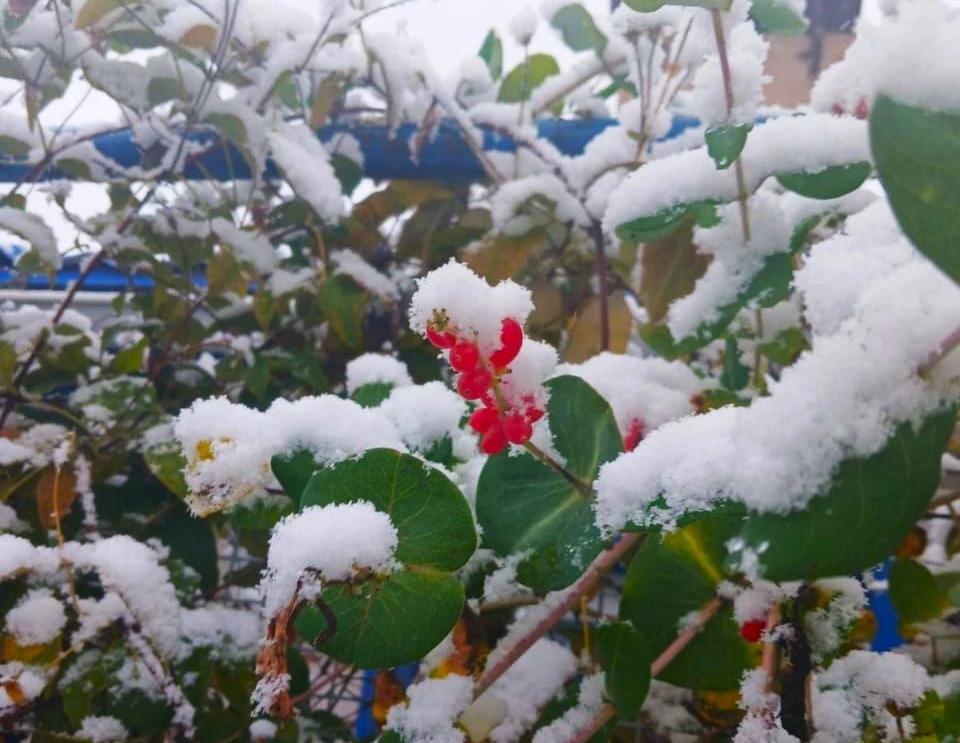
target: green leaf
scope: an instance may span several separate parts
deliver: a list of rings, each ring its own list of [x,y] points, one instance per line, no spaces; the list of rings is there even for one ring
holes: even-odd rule
[[[498,80],[502,74],[503,62],[503,46],[501,41],[495,30],[491,29],[488,33],[479,51],[479,56],[483,59],[487,66],[493,80]]]
[[[393,383],[385,382],[373,382],[361,386],[356,389],[351,396],[353,400],[363,407],[372,408],[377,407],[389,397],[394,387]]]
[[[880,180],[886,191],[893,211],[905,234],[923,254],[956,282],[960,282],[960,226],[957,207],[960,202],[960,114],[935,113],[904,105],[883,95],[875,100],[870,118],[871,145]]]
[[[156,537],[170,548],[170,556],[180,560],[195,570],[200,575],[200,586],[205,592],[217,587],[219,580],[219,572],[216,542],[212,521],[194,517],[182,502],[176,501],[161,517],[153,521],[143,534],[142,538]]]
[[[915,560],[907,558],[896,558],[891,565],[888,578],[889,584],[889,595],[894,607],[899,625],[904,626],[936,618],[941,614],[945,602],[945,598],[933,574],[923,565]]]
[[[336,634],[321,646],[324,653],[344,662],[367,668],[391,667],[418,660],[441,641],[460,617],[464,596],[462,584],[451,573],[464,565],[476,549],[478,539],[469,507],[458,488],[441,473],[409,455],[388,449],[372,449],[360,456],[316,471],[303,493],[302,507],[365,501],[389,515],[399,537],[395,555],[403,568],[385,577],[374,576],[358,584],[327,587],[320,596],[337,618]],[[302,613],[296,627],[309,637],[317,635],[328,625],[320,612],[312,607]]]
[[[502,102],[517,102],[529,100],[533,91],[548,78],[559,73],[560,69],[556,60],[551,56],[539,53],[530,55],[527,60],[510,71],[502,81],[499,91],[498,99]]]
[[[691,205],[682,204],[661,211],[649,216],[640,217],[617,226],[616,233],[620,239],[629,242],[647,243],[662,239],[668,236],[682,225]]]
[[[781,366],[786,366],[792,363],[801,352],[808,349],[809,345],[803,332],[798,328],[789,328],[780,332],[771,340],[761,344],[760,349],[761,353],[772,362]]]
[[[0,136],[0,150],[6,157],[23,158],[27,157],[31,148],[31,144],[18,139],[8,134],[4,134]]]
[[[204,117],[203,121],[208,124],[217,128],[228,138],[238,145],[243,146],[247,141],[247,133],[245,124],[239,117],[233,114],[221,113],[209,113]]]
[[[284,517],[296,509],[289,498],[277,496],[268,495],[245,500],[228,511],[226,515],[232,524],[240,529],[261,530],[270,530]]]
[[[350,195],[356,189],[363,177],[363,171],[361,165],[351,158],[334,152],[330,157],[330,162],[335,175],[340,182],[344,195]]]
[[[603,53],[607,43],[607,38],[597,27],[590,13],[580,3],[572,3],[562,7],[554,14],[550,20],[551,25],[560,31],[567,46],[574,51],[581,51],[594,50],[599,58]]]
[[[79,6],[79,10],[74,19],[74,24],[76,28],[80,30],[85,29],[99,21],[110,12],[120,6],[120,0],[87,0]]]
[[[730,9],[732,0],[624,0],[625,4],[632,9],[641,12],[652,12],[657,10],[666,5],[672,5],[698,7],[709,9],[714,9],[726,11]]]
[[[805,33],[809,24],[803,16],[798,14],[782,0],[753,0],[751,8],[751,15],[763,31],[775,35],[783,35],[787,36],[798,35]]]
[[[448,573],[407,569],[394,573],[382,580],[368,580],[356,586],[329,586],[320,596],[337,618],[336,634],[320,647],[323,653],[343,662],[362,668],[389,668],[420,660],[443,639],[460,618],[464,599],[463,587],[457,578]],[[317,609],[307,606],[296,622],[298,631],[310,640],[327,628],[326,621]]]
[[[741,536],[745,546],[757,551],[764,578],[775,581],[808,579],[855,574],[877,564],[891,554],[920,517],[939,484],[941,455],[954,427],[957,412],[951,409],[928,418],[917,431],[908,423],[899,426],[884,448],[868,458],[846,460],[837,468],[829,491],[813,498],[804,509],[784,515],[757,514],[747,517]]]
[[[339,274],[328,277],[321,287],[319,297],[320,305],[332,330],[348,348],[357,351],[363,349],[364,321],[369,295],[351,279],[345,275]]]
[[[726,124],[708,129],[705,134],[705,138],[708,152],[719,170],[727,169],[735,162],[740,155],[745,145],[749,133],[752,128],[752,124]]]
[[[285,493],[296,504],[300,503],[302,494],[314,472],[319,468],[312,452],[306,449],[298,449],[291,452],[286,452],[273,456],[271,460],[271,470],[283,488]]]
[[[135,374],[139,372],[144,363],[146,354],[145,353],[149,345],[149,339],[145,337],[136,343],[118,352],[114,357],[111,363],[111,369],[115,371],[119,374]]]
[[[723,568],[727,541],[736,535],[742,521],[736,517],[709,516],[693,524],[664,535],[651,534],[631,562],[626,577],[620,609],[620,619],[631,623],[647,643],[651,657],[659,656],[677,637],[682,619],[703,609],[716,595],[717,585],[728,578]],[[704,691],[738,690],[743,671],[756,663],[757,650],[742,639],[730,608],[725,606],[707,623],[703,629],[659,675],[658,679],[679,686]]]
[[[145,447],[142,452],[145,461],[153,476],[159,481],[173,494],[181,500],[187,498],[189,491],[183,473],[187,466],[187,462],[178,443],[174,442],[165,442]]]
[[[578,705],[582,682],[580,678],[565,686],[560,695],[553,698],[543,707],[533,729],[540,730],[560,718],[567,712]],[[619,718],[615,716],[583,743],[606,743],[611,737],[619,722]]]
[[[727,390],[738,391],[743,389],[749,384],[751,370],[741,362],[739,346],[735,337],[727,336],[725,343],[723,366],[720,378],[721,385]]]
[[[371,449],[359,457],[317,470],[306,486],[301,499],[301,507],[367,501],[380,511],[388,514],[398,533],[397,559],[407,567],[428,568],[432,570],[453,571],[463,566],[475,551],[477,544],[476,532],[469,506],[459,489],[442,473],[412,456],[389,449]]]
[[[627,719],[636,718],[647,695],[651,681],[650,666],[653,660],[646,642],[637,630],[628,622],[619,622],[602,625],[596,629],[596,640],[603,661],[606,694],[613,702],[620,716]]]
[[[147,88],[147,97],[148,101],[151,106],[157,106],[168,101],[180,99],[184,96],[184,88],[177,79],[169,77],[157,77],[150,79]]]
[[[863,184],[872,171],[871,163],[863,161],[849,164],[830,166],[814,172],[799,171],[791,173],[781,173],[776,176],[779,183],[784,187],[805,197],[816,199],[829,199],[838,198],[854,191]]]
[[[517,575],[520,582],[538,590],[556,590],[571,584],[603,548],[603,540],[595,525],[591,497],[553,468],[526,453],[513,456],[506,452],[488,459],[479,478],[476,503],[477,516],[487,545],[502,556],[529,553],[519,566]],[[566,462],[566,470],[585,485],[592,483],[601,465],[617,457],[622,451],[622,442],[616,422],[607,402],[583,380],[570,376],[562,376],[546,382],[551,394],[547,410],[556,449]]]

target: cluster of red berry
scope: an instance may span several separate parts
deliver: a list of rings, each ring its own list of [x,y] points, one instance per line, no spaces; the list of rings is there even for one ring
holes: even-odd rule
[[[631,422],[627,434],[624,439],[624,452],[632,452],[640,442],[644,439],[647,432],[644,418],[634,418]]]
[[[444,317],[438,317],[427,326],[427,337],[432,344],[441,350],[449,350],[449,363],[459,374],[456,381],[457,392],[467,401],[480,401],[481,405],[470,417],[470,426],[481,435],[480,449],[489,456],[505,450],[508,443],[525,444],[532,436],[532,424],[544,416],[544,412],[535,405],[532,396],[524,399],[522,407],[512,407],[498,392],[498,380],[509,371],[509,366],[519,354],[524,338],[523,327],[515,320],[507,317],[502,321],[499,347],[484,359],[475,340],[458,334]]]

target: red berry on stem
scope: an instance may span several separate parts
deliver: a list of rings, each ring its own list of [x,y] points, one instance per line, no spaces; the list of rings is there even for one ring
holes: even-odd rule
[[[529,405],[525,410],[525,416],[532,424],[544,417],[545,411],[533,405]]]
[[[453,333],[446,331],[438,331],[432,324],[428,324],[426,333],[429,341],[436,347],[442,349],[452,348],[456,342],[456,337]]]
[[[487,407],[483,407],[476,410],[471,416],[469,420],[469,424],[473,430],[481,434],[485,433],[499,421],[499,412],[495,408]]]
[[[457,384],[458,393],[465,399],[470,400],[475,400],[481,397],[490,387],[492,383],[492,376],[489,371],[481,367],[478,367],[472,370],[463,373],[458,377]]]
[[[521,348],[524,337],[522,326],[515,320],[511,318],[505,318],[502,322],[500,337],[500,347],[490,355],[490,363],[496,368],[502,368],[508,366],[517,356]]]
[[[451,351],[449,360],[451,367],[458,371],[465,372],[475,369],[479,364],[480,357],[479,350],[476,344],[471,341],[461,340],[454,345]]]
[[[480,448],[485,454],[492,455],[498,454],[506,448],[508,442],[501,425],[494,425],[483,434],[480,444]]]
[[[766,627],[766,621],[763,619],[749,620],[740,626],[740,633],[742,638],[748,642],[754,643],[759,642]]]
[[[532,424],[520,413],[515,411],[507,414],[502,421],[502,428],[507,440],[514,444],[524,444],[529,440],[532,434]]]

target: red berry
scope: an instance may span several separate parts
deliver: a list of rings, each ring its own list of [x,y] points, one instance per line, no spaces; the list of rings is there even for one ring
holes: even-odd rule
[[[451,367],[458,371],[465,372],[470,371],[478,367],[480,357],[479,350],[476,344],[471,341],[461,340],[454,345],[451,351],[449,360]]]
[[[485,432],[481,438],[480,447],[485,454],[492,455],[498,454],[506,448],[508,442],[501,425],[494,425]]]
[[[530,423],[534,423],[541,419],[545,415],[545,411],[533,405],[531,405],[525,408],[525,416]]]
[[[442,349],[452,348],[456,342],[456,337],[453,333],[444,331],[445,332],[438,331],[432,324],[428,324],[426,333],[429,341],[436,347]]]
[[[854,112],[855,117],[862,120],[869,118],[869,106],[865,98],[862,97],[858,102]]]
[[[502,368],[507,366],[517,357],[523,342],[524,336],[522,326],[515,320],[511,318],[505,318],[502,322],[500,337],[500,347],[490,355],[490,363],[496,368]]]
[[[845,108],[841,102],[835,102],[831,108],[831,113],[835,115],[845,115]]]
[[[475,400],[479,398],[491,387],[492,381],[492,376],[489,371],[481,367],[478,367],[472,370],[463,373],[458,377],[457,384],[457,388],[460,395],[467,400]]]
[[[515,411],[507,414],[502,421],[502,428],[507,440],[514,444],[524,444],[529,440],[532,434],[532,424],[520,413]]]
[[[633,451],[639,442],[645,437],[646,429],[645,421],[641,418],[634,418],[631,422],[628,432],[624,440],[624,450],[627,452]]]
[[[486,432],[499,421],[499,411],[491,407],[483,407],[476,410],[471,416],[469,420],[469,424],[474,431],[482,434]]]
[[[745,622],[740,628],[740,633],[743,639],[751,643],[759,642],[766,627],[766,621],[763,619],[756,619]]]

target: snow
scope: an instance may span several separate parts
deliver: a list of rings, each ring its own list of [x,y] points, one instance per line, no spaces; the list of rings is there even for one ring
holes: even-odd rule
[[[547,379],[554,375],[558,361],[556,349],[546,343],[526,338],[517,357],[511,364],[508,373],[500,379],[499,388],[505,400],[510,406],[522,408],[531,403],[542,410],[546,409],[549,393],[543,385]],[[538,429],[544,426],[538,425]]]
[[[276,130],[268,133],[267,138],[273,158],[299,197],[306,201],[324,222],[338,222],[344,211],[343,193],[327,152],[311,130],[304,126],[296,126],[289,124],[280,124]]]
[[[843,59],[823,72],[811,93],[811,105],[817,110],[828,111],[838,104],[847,112],[854,111],[861,98],[870,103],[877,93],[886,94],[902,103],[935,111],[960,112],[960,92],[956,84],[956,71],[960,66],[960,48],[956,43],[960,30],[960,9],[950,7],[940,0],[916,0],[899,4],[899,12],[895,18],[888,18],[879,23],[861,22],[858,26],[856,39]]]
[[[159,563],[158,555],[145,544],[125,535],[117,535],[92,543],[80,544],[73,542],[65,543],[64,556],[80,569],[95,570],[104,589],[114,591],[123,599],[145,636],[159,652],[168,657],[176,657],[179,651],[180,637],[180,606],[166,570]]]
[[[582,681],[577,704],[568,710],[560,717],[548,725],[539,729],[534,735],[532,743],[568,743],[576,738],[577,734],[597,715],[604,703],[604,688],[605,676],[602,672],[585,677]]]
[[[516,43],[523,46],[528,45],[537,28],[539,18],[536,13],[530,5],[526,5],[513,16],[509,23],[509,29],[512,36]]]
[[[90,741],[94,743],[111,743],[128,740],[130,736],[127,729],[120,720],[107,716],[87,716],[82,719],[80,728],[75,732],[75,737]]]
[[[278,729],[276,724],[266,719],[259,719],[252,722],[249,727],[249,733],[252,740],[257,741],[273,740]]]
[[[0,532],[21,532],[27,530],[29,527],[27,523],[19,518],[15,510],[5,503],[0,503]]]
[[[328,258],[335,267],[334,274],[342,274],[350,277],[359,285],[379,297],[387,301],[394,301],[400,296],[396,284],[368,263],[357,253],[351,250],[339,250],[331,253]]]
[[[818,663],[840,648],[850,627],[859,619],[867,604],[866,592],[860,582],[854,579],[842,577],[817,581],[817,588],[832,595],[827,607],[814,609],[805,616],[805,628],[814,661]]]
[[[400,386],[392,390],[388,398],[378,408],[395,426],[403,443],[413,451],[425,452],[434,443],[446,436],[456,439],[460,433],[460,421],[466,415],[467,407],[462,399],[441,382],[436,381],[416,386]]]
[[[506,708],[505,719],[489,734],[490,743],[514,743],[534,724],[543,705],[559,693],[565,683],[577,670],[577,659],[566,647],[552,640],[540,639],[519,658],[502,677],[495,682],[487,692],[502,701]],[[488,661],[488,667],[495,662],[492,653]]]
[[[771,78],[763,74],[769,43],[760,36],[750,22],[737,25],[727,41],[734,105],[728,116],[725,89],[719,56],[715,53],[711,54],[699,68],[694,77],[692,94],[686,102],[689,112],[708,125],[754,123],[758,108],[763,100],[763,86]]]
[[[358,501],[353,503],[323,506],[313,506],[286,517],[273,528],[266,567],[260,587],[267,616],[274,616],[297,595],[300,579],[313,581],[311,574],[315,572],[321,583],[346,581],[365,568],[378,574],[394,568],[393,556],[397,545],[397,533],[388,515],[375,509],[368,501]]]
[[[54,455],[57,450],[68,438],[68,431],[58,424],[36,424],[15,438],[0,437],[0,466],[8,467],[18,464],[24,464],[34,468],[40,468],[53,462]]]
[[[685,364],[652,357],[646,358],[603,352],[580,364],[561,364],[556,371],[557,376],[568,374],[580,377],[589,384],[610,404],[622,435],[626,436],[635,420],[643,421],[648,431],[694,412],[689,399],[701,390],[702,382]]]
[[[237,260],[252,264],[260,273],[266,273],[270,271],[276,266],[277,260],[276,250],[267,238],[251,231],[241,229],[228,220],[221,218],[215,218],[211,223],[211,230],[222,241],[231,247]]]
[[[517,571],[520,564],[529,557],[528,551],[522,551],[503,558],[497,558],[497,568],[487,575],[484,581],[483,594],[483,604],[490,604],[504,601],[519,597],[533,596],[532,590],[517,583]]]
[[[185,652],[198,648],[210,648],[212,658],[230,661],[251,660],[255,655],[262,636],[263,619],[259,611],[232,607],[212,603],[207,605],[181,611],[182,638]]]
[[[508,317],[516,320],[522,325],[533,310],[532,296],[529,290],[509,280],[502,281],[493,287],[466,266],[454,260],[450,261],[417,281],[417,289],[411,300],[409,315],[410,327],[416,332],[425,334],[428,323],[434,319],[435,313],[445,313],[451,324],[462,336],[475,336],[482,353],[488,354],[498,348],[502,320]]]
[[[375,353],[367,353],[356,357],[346,364],[346,389],[348,395],[353,395],[359,388],[369,384],[382,383],[389,384],[398,387],[408,386],[413,384],[405,364],[394,357],[388,355]]]
[[[62,631],[67,619],[62,602],[56,598],[49,589],[34,589],[21,599],[6,615],[6,629],[16,640],[19,645],[24,646],[45,644],[54,640]]]
[[[704,275],[698,279],[691,293],[672,302],[667,313],[667,325],[674,337],[679,340],[695,334],[698,328],[717,320],[721,309],[734,302],[764,266],[765,259],[773,254],[786,252],[790,246],[790,231],[775,197],[769,193],[761,191],[752,196],[747,203],[752,238],[745,242],[739,212],[739,204],[728,204],[718,208],[719,225],[709,228],[696,228],[694,238],[699,252],[713,257]]]
[[[188,461],[185,477],[191,492],[190,506],[199,513],[221,509],[240,501],[258,488],[274,482],[268,466],[273,455],[303,448],[312,452],[318,464],[331,464],[372,448],[383,447],[406,451],[395,428],[383,413],[374,409],[365,409],[354,402],[330,395],[305,397],[292,402],[278,398],[266,411],[258,411],[222,397],[196,401],[192,406],[180,412],[174,426],[174,432]]]
[[[59,565],[59,558],[55,549],[35,546],[26,539],[9,534],[0,534],[0,580],[6,580],[26,571],[37,572],[54,572]]]
[[[503,231],[520,208],[532,199],[538,202],[545,199],[554,204],[553,216],[556,220],[564,223],[570,221],[585,227],[590,225],[590,219],[578,200],[571,194],[561,179],[552,174],[544,173],[511,180],[499,187],[490,199],[490,206],[493,231],[498,232]]]
[[[811,348],[770,387],[770,394],[746,408],[722,408],[665,425],[651,434],[635,450],[602,467],[597,482],[597,524],[604,529],[618,529],[628,522],[672,525],[680,514],[707,508],[721,500],[741,501],[752,511],[786,513],[802,507],[829,485],[835,468],[846,458],[866,457],[880,450],[898,423],[917,423],[956,395],[945,382],[953,367],[951,358],[939,366],[933,380],[925,382],[914,371],[952,330],[960,311],[960,290],[917,253],[905,263],[893,259],[868,285],[852,288],[850,297],[829,296],[830,303],[841,301],[852,311],[833,332],[820,333],[815,326]],[[799,273],[798,284],[803,285],[806,271],[818,272],[819,254],[846,261],[847,272],[860,265],[861,249],[877,249],[869,231],[864,235],[849,220],[846,236],[857,240],[857,250],[846,250],[840,235],[819,245]],[[665,507],[653,509],[652,502],[662,495]],[[817,312],[816,300],[807,295],[807,306]]]
[[[443,678],[426,679],[409,687],[406,691],[409,702],[405,705],[396,705],[390,708],[385,729],[397,731],[406,743],[463,743],[466,735],[453,725],[459,716],[471,703],[474,685],[472,677],[449,675]]]
[[[60,256],[57,246],[56,238],[52,230],[38,215],[29,213],[12,207],[0,206],[0,230],[11,232],[29,242],[42,260],[46,264],[52,269],[60,268]]]
[[[850,117],[838,117],[825,114],[811,114],[772,119],[756,127],[750,134],[741,156],[748,191],[753,191],[768,177],[776,173],[817,172],[829,166],[871,161],[866,122]],[[718,170],[704,146],[653,160],[631,174],[611,196],[602,224],[611,233],[620,225],[638,218],[652,215],[675,206],[709,200],[728,202],[737,198],[737,188],[734,169]]]

